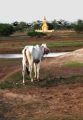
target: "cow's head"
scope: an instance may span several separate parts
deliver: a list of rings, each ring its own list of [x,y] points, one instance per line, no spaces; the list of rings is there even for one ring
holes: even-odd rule
[[[42,46],[44,50],[44,54],[46,54],[50,53],[50,50],[47,46],[45,42],[44,44],[40,45]]]

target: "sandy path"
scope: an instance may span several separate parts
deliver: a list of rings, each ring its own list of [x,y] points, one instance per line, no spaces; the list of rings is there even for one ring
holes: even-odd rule
[[[20,65],[16,67],[13,67],[15,68],[10,71],[7,71],[7,75],[0,80],[0,82],[3,82],[4,81],[9,77],[18,72],[22,70],[22,67]]]

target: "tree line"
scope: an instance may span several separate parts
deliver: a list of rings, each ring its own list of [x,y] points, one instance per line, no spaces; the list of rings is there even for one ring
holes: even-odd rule
[[[39,29],[41,29],[43,22],[39,20],[36,21],[31,23],[22,22],[18,22],[16,21],[10,24],[5,24],[7,23],[3,24],[5,23],[0,23],[0,36],[8,36],[17,31],[21,31],[21,32],[26,30],[33,31]],[[50,30],[54,29],[55,30],[75,30],[75,31],[80,33],[83,32],[83,20],[80,19],[75,22],[71,22],[71,23],[67,21],[60,19],[62,20],[57,21],[57,20],[50,21],[52,22],[47,21],[48,29]]]

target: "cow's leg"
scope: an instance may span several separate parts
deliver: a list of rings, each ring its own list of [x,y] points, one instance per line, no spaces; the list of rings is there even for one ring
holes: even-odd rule
[[[22,63],[23,71],[22,69],[23,81],[23,85],[25,83],[25,79],[26,67],[26,49],[23,49],[22,53],[23,55]]]
[[[32,71],[32,62],[29,66],[30,76],[31,82],[33,82]]]
[[[34,72],[35,74],[34,79],[37,79],[37,65],[38,64],[34,63]]]
[[[40,63],[38,63],[37,66],[37,79],[39,82],[39,75],[40,67]]]
[[[28,59],[29,65],[30,76],[31,82],[33,82],[32,71],[33,61],[30,60],[32,59]]]
[[[25,62],[24,64],[22,60],[23,68],[22,72],[23,78],[23,85],[25,82],[25,77],[26,67]]]
[[[33,60],[31,55],[28,51],[27,53],[27,56],[29,65],[29,69],[31,82],[33,82],[32,71]]]

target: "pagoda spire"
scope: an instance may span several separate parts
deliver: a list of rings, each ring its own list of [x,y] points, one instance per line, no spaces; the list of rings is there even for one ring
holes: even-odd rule
[[[48,26],[46,22],[46,17],[44,15],[44,22],[43,20],[42,30],[43,32],[47,32],[48,28]]]

